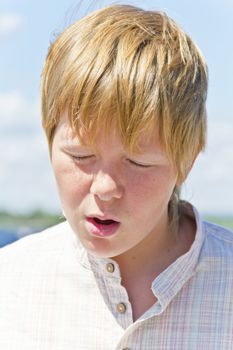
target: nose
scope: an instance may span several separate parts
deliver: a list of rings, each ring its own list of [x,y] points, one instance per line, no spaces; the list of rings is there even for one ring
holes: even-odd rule
[[[123,188],[121,184],[117,182],[117,180],[113,178],[113,176],[107,173],[103,173],[102,171],[94,175],[94,176],[90,190],[91,194],[92,194],[96,196],[101,200],[105,201],[109,201],[113,199],[119,199],[122,197],[123,193]]]

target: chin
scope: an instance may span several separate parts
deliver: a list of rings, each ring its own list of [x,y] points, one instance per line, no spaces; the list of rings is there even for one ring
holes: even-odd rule
[[[85,241],[84,247],[88,253],[98,258],[104,258],[108,259],[109,258],[113,258],[118,256],[122,254],[122,250],[111,247],[110,246],[109,242],[106,242],[106,240],[98,239],[96,243],[96,239],[95,242],[88,242],[87,245]]]

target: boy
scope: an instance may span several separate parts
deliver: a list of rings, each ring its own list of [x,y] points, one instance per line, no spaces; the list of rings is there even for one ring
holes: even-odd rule
[[[0,306],[0,349],[57,349],[103,350],[206,349],[233,349],[233,314],[232,303],[233,281],[233,234],[225,229],[202,221],[194,206],[179,199],[180,187],[187,176],[198,154],[205,147],[206,119],[205,105],[207,89],[207,69],[200,51],[175,22],[163,13],[146,11],[132,6],[116,5],[100,10],[75,23],[61,34],[49,49],[42,77],[42,106],[43,124],[48,140],[52,165],[56,179],[66,222],[20,241],[2,250],[0,258],[1,277]]]

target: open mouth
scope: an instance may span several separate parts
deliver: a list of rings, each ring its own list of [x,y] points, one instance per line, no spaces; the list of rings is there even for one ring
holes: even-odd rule
[[[116,221],[109,219],[111,220],[102,220],[98,218],[94,217],[93,220],[98,224],[105,225],[109,225],[117,223]]]
[[[91,233],[97,236],[102,237],[110,236],[116,233],[120,225],[120,222],[110,219],[103,220],[98,218],[99,217],[88,217],[87,220],[87,226]]]

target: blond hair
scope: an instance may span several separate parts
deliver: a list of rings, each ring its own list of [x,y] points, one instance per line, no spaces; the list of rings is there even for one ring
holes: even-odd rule
[[[59,35],[49,49],[42,76],[42,108],[43,124],[51,150],[54,132],[62,113],[67,108],[71,124],[75,129],[80,137],[80,127],[88,132],[94,144],[97,130],[100,127],[107,132],[112,126],[117,127],[126,146],[132,149],[136,146],[139,134],[143,131],[151,132],[156,126],[159,128],[161,141],[177,170],[179,183],[183,182],[194,158],[205,147],[206,131],[206,112],[205,105],[207,90],[207,67],[199,50],[187,34],[170,18],[164,12],[146,11],[133,6],[123,5],[113,5],[97,11],[76,22]],[[177,186],[171,199],[170,206],[173,218],[179,200],[179,190]]]

